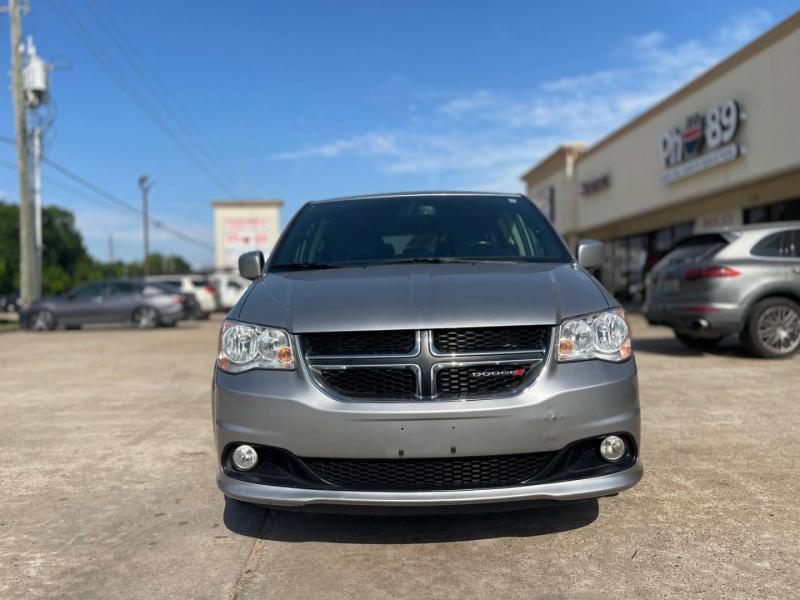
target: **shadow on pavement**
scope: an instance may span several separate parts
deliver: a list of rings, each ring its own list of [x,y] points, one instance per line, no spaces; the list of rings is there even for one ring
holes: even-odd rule
[[[532,537],[581,528],[595,521],[599,513],[599,505],[596,499],[544,506],[511,512],[487,512],[467,514],[379,515],[332,514],[283,511],[270,511],[263,536],[266,540],[287,542],[325,542],[359,544],[413,544],[476,540],[504,537]],[[258,536],[262,528],[265,509],[227,500],[224,517],[225,524],[232,532],[254,537]]]
[[[265,520],[269,513],[269,509],[259,506],[241,502],[225,497],[225,504],[223,516],[223,520],[225,525],[231,532],[250,537],[259,537]]]
[[[633,348],[636,353],[643,353],[658,354],[679,357],[696,357],[706,354],[723,357],[740,358],[755,360],[761,360],[746,352],[736,339],[724,340],[715,348],[707,350],[700,350],[691,348],[674,338],[667,337],[655,338],[645,338],[633,337]]]

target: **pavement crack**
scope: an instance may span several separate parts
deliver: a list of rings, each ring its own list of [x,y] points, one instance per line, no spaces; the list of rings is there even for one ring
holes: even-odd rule
[[[232,600],[243,600],[246,596],[247,591],[254,576],[257,567],[266,545],[266,533],[269,521],[270,510],[265,510],[265,514],[259,530],[258,535],[244,563],[243,568],[235,584],[232,596]]]

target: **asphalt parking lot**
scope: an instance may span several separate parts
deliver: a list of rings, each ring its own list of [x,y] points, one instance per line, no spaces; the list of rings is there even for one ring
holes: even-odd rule
[[[664,331],[634,320],[635,346],[640,369],[645,477],[639,486],[614,498],[511,513],[415,517],[343,516],[274,512],[225,501],[215,487],[209,393],[218,322],[181,324],[177,329],[140,332],[128,329],[0,333],[2,392],[0,403],[0,597],[127,598],[576,598],[797,597],[800,580],[800,524],[798,461],[800,454],[800,358],[773,362],[749,358],[732,343],[706,355],[686,349]]]

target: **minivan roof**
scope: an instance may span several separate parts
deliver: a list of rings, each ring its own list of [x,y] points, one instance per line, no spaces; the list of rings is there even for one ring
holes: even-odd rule
[[[378,194],[359,195],[309,201],[307,204],[316,204],[354,200],[381,199],[422,196],[451,197],[474,196],[507,197],[521,198],[523,194],[515,193],[486,192],[464,191],[416,191],[412,192],[402,192]]]

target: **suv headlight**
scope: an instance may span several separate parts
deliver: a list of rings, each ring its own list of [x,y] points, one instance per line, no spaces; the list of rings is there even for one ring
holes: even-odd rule
[[[236,373],[253,369],[294,369],[294,358],[289,334],[285,330],[268,327],[252,325],[225,320],[220,331],[219,342],[218,364],[221,369],[228,372]]]
[[[598,359],[615,362],[620,362],[630,357],[632,352],[629,328],[624,310],[616,308],[580,317],[566,320],[562,322],[559,328],[558,361],[562,362],[591,359]]]

